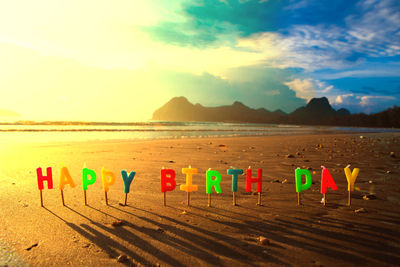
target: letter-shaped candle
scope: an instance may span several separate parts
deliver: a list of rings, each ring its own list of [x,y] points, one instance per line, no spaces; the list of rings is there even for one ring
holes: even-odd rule
[[[86,191],[88,189],[88,185],[91,185],[95,183],[97,178],[96,172],[93,170],[89,169],[85,167],[82,170],[82,186],[84,191]],[[90,175],[90,180],[89,178]]]
[[[161,192],[165,193],[165,192],[169,191],[173,191],[176,187],[176,183],[175,179],[176,175],[175,171],[172,169],[162,169],[161,172]]]
[[[222,178],[221,174],[218,171],[214,170],[208,170],[206,173],[206,193],[211,195],[213,186],[215,190],[218,194],[222,192],[221,190],[220,183]],[[215,177],[215,179],[212,178]]]
[[[85,166],[82,170],[82,185],[84,192],[84,197],[85,205],[87,205],[87,201],[86,190],[88,189],[88,185],[90,185],[94,184],[97,178],[96,172],[90,169],[86,168],[86,164],[83,166]],[[90,179],[88,178],[90,175]]]
[[[297,168],[295,171],[295,172],[296,192],[299,193],[305,190],[307,190],[311,187],[312,181],[311,176],[311,172],[309,171],[310,170]],[[302,184],[302,176],[305,176],[306,181],[304,182],[306,183]]]
[[[76,186],[71,176],[67,167],[63,166],[60,171],[60,179],[59,188],[60,190],[64,190],[66,184],[69,184],[73,189]]]
[[[324,205],[326,205],[326,193],[327,187],[331,187],[333,190],[337,190],[338,189],[328,169],[323,166],[322,165],[321,181],[321,194],[323,194]]]
[[[246,182],[246,192],[251,192],[251,184],[253,183],[257,183],[257,192],[261,193],[262,191],[262,169],[258,169],[257,172],[257,178],[252,178],[252,169],[248,168],[250,169],[247,169]]]
[[[354,185],[357,177],[359,173],[359,168],[354,168],[352,172],[351,172],[350,168],[346,167],[344,170],[348,184],[348,191],[354,191]]]
[[[126,170],[121,170],[121,174],[123,179],[124,185],[125,200],[124,203],[125,207],[127,204],[127,198],[128,194],[130,191],[130,187],[131,183],[133,180],[136,173],[136,172],[131,171],[128,177]]]
[[[253,183],[257,183],[258,201],[257,205],[261,205],[261,201],[262,183],[262,169],[258,169],[257,172],[257,178],[252,178],[252,171],[249,167],[247,170],[246,181],[246,192],[251,192],[251,184]]]
[[[198,186],[192,184],[192,175],[197,173],[197,169],[195,168],[191,168],[189,165],[189,168],[182,168],[182,173],[185,174],[186,174],[186,184],[182,185],[180,185],[180,190],[182,191],[186,191],[187,193],[187,205],[190,206],[190,192],[196,191],[198,190]]]
[[[238,177],[239,173],[240,175],[243,174],[243,170],[241,169],[228,169],[227,172],[228,175],[232,175],[232,186],[233,202],[233,206],[236,206],[236,195],[237,189]]]
[[[63,165],[60,171],[60,177],[59,188],[61,192],[62,203],[64,207],[65,206],[63,190],[64,190],[66,184],[68,184],[73,188],[76,186],[67,168]]]
[[[311,176],[311,172],[309,171],[310,170],[297,168],[295,171],[296,193],[297,191],[298,195],[298,205],[302,204],[301,203],[300,197],[300,193],[305,190],[307,190],[311,187],[312,181]],[[303,185],[302,182],[302,176],[305,176],[306,181]]]
[[[227,172],[228,175],[232,175],[232,192],[237,192],[237,188],[238,176],[239,175],[243,174],[243,170],[241,169],[228,169]]]
[[[42,190],[44,189],[43,182],[43,181],[47,181],[47,185],[48,189],[53,189],[52,169],[53,168],[49,167],[46,169],[47,176],[43,176],[42,169],[40,166],[36,171],[37,173],[38,188],[40,192],[41,207],[43,207],[43,199]]]
[[[108,206],[108,200],[107,193],[109,189],[109,186],[113,185],[115,182],[115,177],[114,173],[105,169],[105,167],[102,167],[101,172],[102,179],[103,189],[105,193],[106,206],[107,204]]]
[[[208,206],[211,207],[211,198],[212,188],[213,186],[215,190],[218,194],[221,193],[221,189],[220,184],[222,177],[220,173],[218,171],[214,170],[208,170],[206,173],[206,192],[208,195]],[[215,177],[215,179],[211,179],[214,177]]]
[[[176,175],[175,171],[172,169],[164,169],[164,166],[162,170],[161,168],[161,192],[165,193],[164,194],[164,206],[166,206],[166,192],[169,191],[173,191],[176,187],[176,183],[175,179]]]
[[[36,169],[37,175],[38,186],[39,190],[43,190],[44,188],[43,181],[47,181],[48,190],[49,189],[53,189],[52,169],[51,167],[46,168],[47,176],[43,176],[42,172],[42,168],[40,167]]]
[[[352,172],[351,171],[349,167],[345,167],[344,170],[348,184],[348,206],[352,205],[351,204],[351,191],[354,191],[354,185],[357,177],[359,173],[359,168],[354,168]]]
[[[124,185],[124,193],[127,194],[130,192],[130,187],[131,183],[133,180],[135,176],[136,172],[131,171],[128,177],[126,170],[121,170],[121,174],[123,179]]]

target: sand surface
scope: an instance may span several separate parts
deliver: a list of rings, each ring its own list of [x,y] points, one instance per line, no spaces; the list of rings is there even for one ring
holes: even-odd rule
[[[216,138],[145,141],[122,141],[44,144],[0,144],[0,265],[19,266],[24,262],[33,266],[115,266],[126,265],[197,266],[208,265],[241,266],[289,265],[300,266],[352,266],[367,265],[374,266],[400,264],[400,134],[386,134],[359,134]],[[245,176],[239,176],[237,206],[232,206],[231,177],[225,173],[230,166],[245,169],[249,167],[263,169],[263,183],[262,206],[256,206],[257,195],[245,193]],[[302,206],[297,206],[294,178],[295,167],[313,168],[312,188],[302,194]],[[160,171],[162,167],[176,169],[178,186],[175,191],[167,193],[167,207],[163,207],[163,196],[160,190]],[[52,166],[55,189],[43,191],[45,208],[40,207],[39,191],[37,187],[36,169]],[[209,167],[222,173],[222,194],[212,193],[212,207],[207,207],[205,172]],[[199,191],[191,194],[191,207],[186,206],[186,193],[178,189],[186,181],[180,169],[189,165],[198,169],[199,174],[193,176],[193,182],[199,186]],[[336,192],[328,189],[326,207],[321,204],[320,183],[321,165],[326,165],[339,188]],[[63,207],[58,186],[59,172],[63,162],[68,168],[78,187],[63,190],[67,207]],[[347,206],[347,184],[343,168],[348,164],[361,169],[353,195],[351,208]],[[82,167],[84,163],[98,174],[98,180],[87,192],[89,206],[85,206],[81,184]],[[117,180],[108,193],[110,206],[105,205],[100,176],[102,165],[117,174]],[[120,169],[137,171],[126,206],[120,206],[124,198]],[[374,193],[377,199],[363,200],[362,195]],[[129,258],[123,263],[117,262],[116,258],[122,254]],[[259,236],[267,238],[270,244],[258,244]],[[111,225],[118,220],[124,221],[122,226]],[[354,213],[359,208],[364,208],[365,213]],[[390,157],[389,152],[395,152],[395,157]]]

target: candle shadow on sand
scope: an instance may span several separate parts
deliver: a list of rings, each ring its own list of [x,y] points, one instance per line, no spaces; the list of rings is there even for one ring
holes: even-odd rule
[[[184,239],[196,245],[200,245],[205,250],[209,250],[218,255],[236,259],[246,264],[251,265],[251,262],[257,262],[257,260],[262,260],[266,262],[271,262],[279,264],[288,264],[276,257],[280,255],[279,251],[273,255],[264,253],[265,247],[260,246],[255,243],[249,243],[239,239],[225,235],[220,232],[215,232],[207,230],[208,229],[198,227],[189,223],[183,222],[177,219],[135,207],[129,207],[150,214],[166,220],[174,225],[161,223],[125,210],[114,207],[111,207],[122,212],[136,217],[140,219],[156,225],[178,236],[180,236]],[[181,227],[187,228],[188,230],[181,229]],[[204,219],[204,216],[199,216]],[[194,214],[191,211],[190,214]],[[182,226],[177,227],[176,225]]]
[[[314,221],[321,221],[325,217],[318,217],[309,221],[298,218],[278,219],[271,221],[259,221],[241,220],[234,216],[224,215],[229,221],[220,220],[209,218],[191,211],[190,213],[199,217],[207,219],[216,223],[232,227],[246,234],[257,235],[265,235],[273,241],[273,243],[301,247],[316,252],[321,255],[327,256],[334,260],[339,257],[343,260],[353,263],[363,263],[368,258],[379,261],[386,264],[394,264],[400,260],[400,257],[395,254],[396,248],[397,247],[375,241],[369,237],[380,239],[379,235],[373,233],[384,233],[389,236],[391,235],[394,237],[386,239],[395,243],[400,233],[386,228],[352,222],[354,226],[350,231],[368,227],[369,231],[363,232],[356,238],[352,238],[351,234],[340,233],[309,226]],[[175,219],[148,211],[133,207],[129,207],[131,208],[147,212],[181,225],[209,235],[213,235],[219,239],[229,242],[235,242],[241,246],[240,241],[220,234],[196,227],[188,223],[181,222]],[[342,230],[348,222],[341,219],[330,219],[331,221],[342,225]],[[246,251],[253,251],[257,254],[257,249],[252,248]],[[241,222],[234,222],[231,220],[238,220]],[[330,225],[324,225],[329,229]],[[339,243],[342,249],[338,248]],[[278,245],[278,249],[283,247]],[[199,210],[205,210],[200,207]],[[274,255],[280,256],[274,252]]]
[[[151,263],[143,257],[114,240],[108,236],[95,229],[91,225],[93,225],[110,234],[118,237],[135,245],[139,249],[143,250],[153,255],[162,261],[167,262],[175,266],[184,266],[181,262],[156,248],[148,242],[140,238],[131,232],[127,231],[122,228],[116,229],[110,228],[94,221],[77,211],[67,206],[66,207],[67,209],[90,221],[90,225],[84,224],[78,225],[68,222],[47,208],[44,208],[53,215],[63,221],[67,225],[107,253],[111,258],[115,258],[122,253],[123,253],[135,260],[135,261],[144,265],[151,265]],[[115,218],[113,215],[107,214],[109,216]],[[129,261],[126,265],[130,265]],[[100,211],[94,208],[93,209]]]

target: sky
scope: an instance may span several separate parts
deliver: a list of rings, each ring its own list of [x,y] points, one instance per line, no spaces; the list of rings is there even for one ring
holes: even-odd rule
[[[210,106],[229,105],[237,100],[253,108],[280,109],[288,113],[307,103],[311,98],[326,96],[334,108],[347,108],[353,113],[375,113],[399,104],[400,96],[400,2],[396,0],[368,0],[360,1],[338,0],[188,0],[184,1],[154,0],[84,0],[62,0],[10,1],[0,0],[0,115],[17,113],[27,120],[132,121],[150,120],[153,112],[174,96],[186,96],[190,102]]]

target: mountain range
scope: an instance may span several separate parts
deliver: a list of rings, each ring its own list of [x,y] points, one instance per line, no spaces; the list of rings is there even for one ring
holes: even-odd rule
[[[292,124],[323,125],[351,126],[400,128],[400,108],[396,107],[390,108],[382,112],[370,115],[364,114],[351,114],[348,110],[343,108],[336,110],[332,107],[326,97],[314,98],[309,101],[306,106],[297,109],[291,113],[286,113],[280,110],[271,112],[263,108],[253,109],[237,101],[230,105],[215,107],[205,107],[200,104],[191,104],[184,96],[173,98],[153,113],[152,120],[169,121],[201,121],[224,122],[268,123]]]

